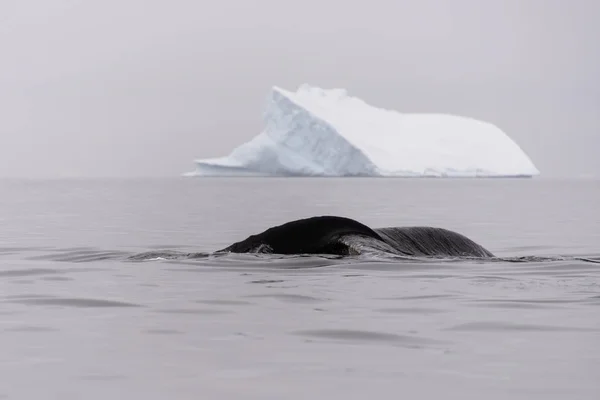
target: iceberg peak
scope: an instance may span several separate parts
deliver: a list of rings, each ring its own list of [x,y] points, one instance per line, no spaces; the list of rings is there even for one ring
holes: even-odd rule
[[[196,160],[196,171],[185,175],[213,176],[232,175],[377,176],[513,177],[538,175],[539,171],[514,141],[493,124],[466,117],[444,114],[405,114],[372,106],[341,88],[326,89],[302,83],[294,93],[274,85],[269,95],[264,115],[265,126],[262,133],[233,150],[228,157]]]

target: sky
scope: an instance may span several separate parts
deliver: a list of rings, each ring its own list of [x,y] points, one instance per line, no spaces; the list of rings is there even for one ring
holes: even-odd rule
[[[262,113],[272,85],[294,90],[304,82],[326,88],[341,88],[375,106],[406,112],[456,114],[489,121],[504,130],[529,156],[544,177],[600,176],[600,0],[376,0],[362,1],[330,0],[167,0],[0,0],[0,177],[60,178],[65,177],[174,177],[194,169],[193,159],[227,155],[233,148],[259,134],[263,126]]]

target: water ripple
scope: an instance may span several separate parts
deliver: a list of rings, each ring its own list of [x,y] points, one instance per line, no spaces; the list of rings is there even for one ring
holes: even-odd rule
[[[484,331],[491,332],[514,331],[545,332],[599,332],[599,329],[561,326],[542,325],[530,324],[520,324],[509,322],[472,322],[454,326],[446,329],[446,330],[457,331]]]
[[[137,304],[120,301],[86,298],[65,298],[51,297],[49,298],[27,298],[11,300],[4,300],[7,302],[28,305],[57,306],[84,308],[111,307],[142,307],[141,305]]]
[[[412,336],[362,330],[338,329],[321,329],[319,330],[303,330],[292,332],[292,334],[302,336],[326,339],[331,339],[343,341],[365,342],[378,343],[386,343],[397,344],[412,347],[418,347],[426,345],[446,343],[444,342],[420,337]]]

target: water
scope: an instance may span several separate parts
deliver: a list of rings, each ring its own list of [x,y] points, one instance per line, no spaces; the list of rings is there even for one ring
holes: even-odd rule
[[[13,399],[199,399],[277,399],[398,397],[482,399],[596,399],[600,388],[600,264],[569,259],[520,263],[496,262],[399,262],[321,257],[270,258],[247,255],[189,258],[176,255],[198,252],[209,253],[267,228],[297,218],[327,214],[348,216],[373,227],[412,225],[436,225],[465,234],[500,257],[538,256],[542,257],[571,256],[600,260],[600,182],[592,180],[566,181],[551,180],[299,179],[213,179],[0,181],[0,398]],[[152,251],[171,258],[139,262],[129,257]]]

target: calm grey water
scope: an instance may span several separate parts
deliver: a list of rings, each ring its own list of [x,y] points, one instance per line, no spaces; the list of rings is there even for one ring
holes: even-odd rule
[[[298,218],[326,214],[348,216],[371,226],[431,225],[452,229],[469,236],[499,256],[578,256],[600,260],[600,181],[594,180],[284,179],[231,179],[0,181],[0,398],[13,399],[324,399],[407,398],[508,399],[597,399],[600,392],[600,264],[572,260],[522,263],[442,262],[416,263],[310,257],[273,259],[242,255],[199,259],[164,259],[135,262],[127,257],[148,251],[211,252],[274,225]]]

